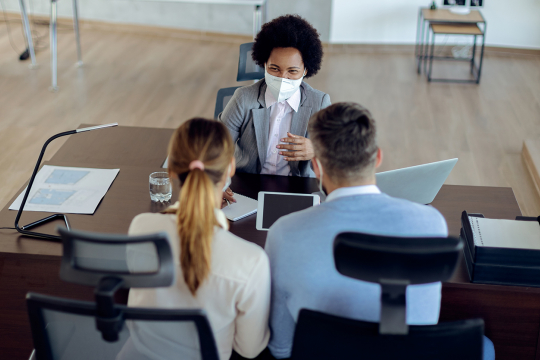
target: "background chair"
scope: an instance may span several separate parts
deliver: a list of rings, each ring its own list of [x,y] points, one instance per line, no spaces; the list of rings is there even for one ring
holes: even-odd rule
[[[363,359],[436,359],[440,360],[461,359],[481,360],[483,352],[483,321],[479,319],[445,323],[429,326],[407,326],[406,321],[406,287],[410,285],[446,281],[452,276],[464,245],[458,238],[398,238],[355,233],[342,233],[337,236],[334,242],[334,258],[337,270],[343,275],[360,280],[381,284],[381,311],[379,324],[343,318],[304,309],[300,311],[295,333],[291,359],[297,360],[311,359],[310,360],[334,358],[343,360],[356,359],[361,355]]]
[[[259,66],[253,61],[251,55],[254,42],[241,44],[240,49],[237,77],[237,81],[259,80],[265,77],[264,69]],[[239,88],[239,86],[220,89],[217,94],[214,118],[217,119],[218,115],[222,112],[234,93],[235,90]]]
[[[58,298],[31,293],[27,294],[27,304],[35,350],[35,359],[40,360],[73,359],[150,360],[154,354],[163,358],[218,360],[217,350],[208,320],[203,310],[172,310],[133,308],[116,304],[114,300],[115,293],[121,288],[170,286],[174,281],[175,267],[166,233],[133,237],[118,235],[105,235],[59,229],[64,248],[59,276],[64,280],[78,284],[96,286],[94,303]]]
[[[222,112],[232,97],[236,89],[240,88],[240,86],[235,86],[237,87],[232,87],[224,88],[220,89],[217,94],[216,101],[214,116],[214,119],[217,119],[218,115]]]
[[[265,74],[264,69],[256,64],[253,60],[251,56],[252,52],[253,42],[240,45],[240,50],[238,66],[237,81],[259,80],[264,78]]]

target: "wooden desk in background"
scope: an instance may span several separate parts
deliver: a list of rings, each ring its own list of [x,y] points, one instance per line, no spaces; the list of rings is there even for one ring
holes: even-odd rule
[[[469,14],[457,14],[453,13],[448,9],[438,9],[432,10],[428,8],[419,8],[415,50],[415,54],[417,62],[417,73],[420,75],[423,61],[424,67],[424,71],[428,76],[428,81],[458,82],[469,83],[479,83],[483,61],[485,35],[487,24],[480,11],[476,10],[471,10]],[[435,38],[435,34],[460,35],[472,35],[474,39],[474,45],[472,49],[472,58],[468,59],[456,58],[452,56],[434,56]],[[433,59],[441,59],[463,61],[471,61],[471,74],[476,71],[475,79],[431,79],[432,63]],[[476,43],[477,36],[482,36],[481,52],[478,67],[475,63]],[[429,42],[430,29],[432,35],[431,54],[429,51],[430,47]],[[428,59],[430,60],[429,72],[426,70]],[[482,28],[478,27],[482,24]]]
[[[168,142],[173,130],[135,127],[120,127],[73,135],[48,163],[55,165],[109,168],[120,168],[120,173],[93,215],[68,215],[73,228],[99,232],[126,233],[132,218],[141,212],[156,212],[163,208],[150,203],[148,191],[148,174],[160,169],[166,154]],[[25,294],[29,291],[75,299],[93,300],[93,289],[60,281],[58,276],[61,251],[60,243],[28,239],[11,230],[0,230],[0,359],[28,359],[32,348],[32,342],[26,311]],[[540,325],[540,288],[534,288],[473,284],[469,282],[464,264],[462,262],[452,280],[444,284],[441,311],[441,321],[480,317],[485,320],[487,336],[494,341],[497,359],[536,359]],[[521,214],[512,190],[508,188],[461,186],[444,185],[432,205],[441,211],[448,223],[450,234],[458,235],[462,210],[484,213],[486,217],[512,219]],[[260,190],[310,193],[318,190],[315,179],[243,174],[233,177],[232,190],[255,199]],[[255,230],[255,215],[231,224],[231,232],[263,247],[268,233]],[[16,212],[7,210],[17,193],[0,213],[0,226],[13,226]],[[25,212],[22,219],[23,225],[46,215],[38,212]],[[56,224],[48,224],[40,230],[53,232]],[[179,195],[175,190],[173,200]]]

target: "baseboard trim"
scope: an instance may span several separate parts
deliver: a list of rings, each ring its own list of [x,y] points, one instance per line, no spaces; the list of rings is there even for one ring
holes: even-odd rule
[[[415,50],[415,46],[408,44],[361,44],[333,43],[331,44],[326,44],[325,48],[330,52],[351,53],[394,53],[413,54]]]
[[[414,54],[415,48],[415,44],[326,44],[326,48],[331,52],[360,53],[391,53]],[[514,55],[540,56],[540,49],[511,48],[490,46],[485,46],[485,55],[499,55],[503,56]],[[435,45],[435,52],[440,55],[451,55],[451,50],[455,45],[447,45],[445,46]]]
[[[252,36],[248,35],[222,33],[192,30],[177,28],[153,26],[136,24],[108,22],[96,20],[79,19],[79,26],[81,30],[88,29],[102,31],[112,31],[150,36],[176,38],[188,40],[216,42],[234,44],[240,44],[253,41]],[[66,17],[58,17],[57,22],[59,26],[68,27],[73,27],[73,22],[72,18]],[[32,18],[37,21],[47,23],[50,21],[49,16],[39,15],[33,15]],[[9,16],[9,20],[21,20],[20,13],[6,12]]]
[[[225,43],[240,44],[253,41],[253,38],[249,35],[235,34],[201,31],[176,28],[124,23],[104,22],[106,21],[80,19],[79,22],[81,29],[89,29],[103,31],[113,31],[137,34],[147,36],[170,37],[188,40],[205,41]],[[329,52],[350,53],[387,53],[414,54],[415,48],[415,44],[361,44],[339,43],[323,43],[324,49]],[[485,46],[485,55],[499,55],[503,56],[514,55],[540,56],[540,49],[512,48],[492,46]],[[69,26],[73,26],[72,18],[64,17],[58,17],[58,24],[65,27]],[[451,54],[451,46],[436,46],[436,51],[440,54]],[[9,20],[21,20],[20,13],[10,12],[6,12],[9,16]],[[50,17],[42,15],[33,15],[33,19],[42,22],[48,22]],[[0,18],[0,23],[4,20]]]
[[[490,54],[513,55],[521,55],[540,56],[540,49],[515,48],[504,47],[486,46],[486,54]]]

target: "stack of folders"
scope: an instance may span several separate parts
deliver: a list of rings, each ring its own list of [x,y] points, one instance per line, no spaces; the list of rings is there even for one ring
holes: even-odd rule
[[[540,225],[537,217],[518,217],[514,220],[487,219],[481,214],[469,214],[464,210],[461,218],[462,223],[461,236],[465,243],[464,252],[467,268],[471,282],[476,283],[529,286],[540,287]]]
[[[222,210],[226,216],[230,221],[237,221],[248,216],[256,213],[258,206],[258,201],[242,195],[235,193],[234,196],[236,203],[232,203],[224,208]]]

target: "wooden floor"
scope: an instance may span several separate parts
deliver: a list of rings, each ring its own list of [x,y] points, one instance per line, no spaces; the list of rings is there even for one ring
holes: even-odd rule
[[[75,40],[71,32],[63,31],[59,33],[58,53],[59,93],[50,93],[49,51],[44,49],[37,53],[39,68],[32,70],[28,68],[29,62],[19,62],[9,43],[5,23],[0,23],[0,206],[4,206],[30,174],[43,142],[52,134],[74,128],[83,123],[102,123],[117,122],[122,125],[172,128],[194,116],[213,117],[216,91],[220,88],[241,85],[235,81],[240,40],[222,41],[192,40],[118,31],[106,31],[87,28],[82,29],[84,67],[76,68]],[[330,94],[332,101],[356,101],[370,109],[378,122],[380,145],[384,152],[383,171],[456,157],[460,159],[446,183],[453,185],[512,186],[524,215],[540,215],[540,200],[520,155],[523,140],[540,138],[540,57],[521,55],[486,55],[481,85],[428,83],[423,75],[417,75],[413,53],[371,52],[367,53],[344,47],[333,47],[326,52],[321,73],[307,81],[314,87]],[[435,64],[440,74],[459,75],[466,72],[462,64]],[[13,37],[19,48],[23,44],[19,26],[12,23]],[[50,158],[63,142],[61,138],[50,145],[46,158]]]

